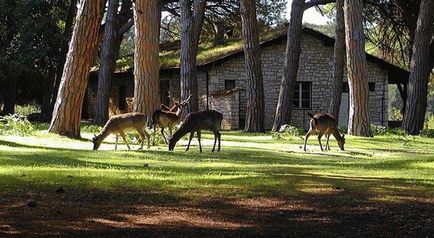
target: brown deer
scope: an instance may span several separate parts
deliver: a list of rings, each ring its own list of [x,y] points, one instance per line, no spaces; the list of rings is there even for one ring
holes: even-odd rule
[[[200,152],[202,152],[201,141],[201,130],[205,129],[210,130],[214,133],[214,145],[212,151],[214,153],[217,140],[218,138],[218,147],[217,151],[220,151],[221,138],[221,134],[219,131],[223,117],[221,113],[214,110],[204,110],[206,111],[194,112],[188,114],[184,121],[179,128],[169,140],[169,151],[173,151],[176,144],[183,136],[190,132],[190,136],[186,150],[188,152],[190,144],[195,132],[196,132],[198,139],[199,144]]]
[[[161,133],[164,139],[166,144],[168,144],[168,142],[164,133],[164,129],[167,128],[169,129],[169,135],[172,136],[172,131],[174,126],[178,124],[181,121],[182,117],[182,108],[189,103],[189,101],[191,97],[191,94],[187,99],[181,102],[174,100],[174,107],[170,108],[162,104],[161,105],[162,109],[159,109],[154,112],[152,117],[153,135],[153,145],[155,145],[155,140],[156,128],[157,126],[161,128]],[[163,108],[170,109],[168,110],[164,110]]]
[[[117,115],[110,118],[105,125],[102,130],[98,135],[94,135],[94,137],[92,140],[94,145],[93,150],[97,150],[100,146],[102,142],[108,135],[112,134],[116,134],[116,139],[115,150],[117,150],[118,138],[119,134],[121,136],[130,151],[130,146],[129,146],[125,137],[125,131],[136,130],[139,134],[141,138],[141,145],[140,149],[143,149],[144,139],[147,138],[148,148],[150,147],[150,135],[146,132],[145,127],[147,123],[147,115],[143,113],[124,113],[126,114]]]
[[[325,150],[330,150],[329,141],[330,135],[333,134],[341,150],[344,150],[344,146],[345,142],[344,134],[341,135],[338,130],[337,125],[336,119],[332,116],[328,114],[324,113],[318,113],[313,116],[309,111],[308,116],[311,118],[310,123],[310,127],[309,131],[305,135],[304,147],[304,151],[306,151],[306,147],[307,141],[310,135],[318,133],[318,139],[320,147],[322,151],[324,150],[321,143],[321,139],[324,134],[326,137],[326,143]]]

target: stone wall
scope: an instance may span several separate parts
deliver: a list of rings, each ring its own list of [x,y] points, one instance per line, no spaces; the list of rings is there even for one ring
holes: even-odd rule
[[[212,92],[210,95],[210,104],[209,109],[218,111],[223,114],[223,119],[221,127],[224,130],[230,130],[239,129],[239,108],[240,104],[239,99],[239,95],[240,89],[231,90],[219,92]]]
[[[325,46],[321,40],[303,32],[302,45],[302,49],[300,59],[300,64],[297,81],[312,82],[312,97],[311,108],[307,109],[293,109],[293,125],[308,129],[308,119],[306,115],[307,112],[327,112],[330,101],[332,97],[331,92],[333,85],[333,46]],[[274,45],[266,46],[261,49],[261,55],[264,85],[265,105],[265,126],[269,129],[272,127],[279,91],[281,80],[283,76],[283,67],[286,42],[281,42]],[[371,119],[373,124],[382,125],[387,126],[387,87],[388,71],[375,64],[368,61],[368,78],[369,82],[375,82],[375,92],[370,92],[370,105]],[[242,89],[246,89],[246,74],[244,64],[244,56],[240,55],[213,67],[209,72],[209,76],[210,82],[209,86],[211,91],[216,91],[224,89],[224,80],[235,80],[236,86]],[[247,98],[246,90],[240,91],[240,118],[245,118]]]

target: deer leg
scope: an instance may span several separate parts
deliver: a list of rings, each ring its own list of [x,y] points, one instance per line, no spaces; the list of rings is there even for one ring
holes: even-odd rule
[[[189,150],[190,144],[192,139],[194,135],[194,131],[190,133],[190,135],[188,143],[186,150],[187,152]]]
[[[121,136],[128,148],[128,150],[131,150],[129,145],[126,139],[125,134],[123,131],[120,131],[120,134]]]
[[[213,153],[215,150],[215,148],[217,140],[218,140],[218,150],[216,151],[220,151],[220,142],[221,134],[216,130],[214,130],[214,145],[212,151]]]
[[[173,128],[171,126],[167,127],[169,128],[169,136],[172,137],[173,136],[172,132]]]
[[[313,132],[314,131],[310,130],[306,133],[304,143],[304,151],[306,151],[306,149],[307,141],[310,136]]]
[[[137,129],[138,132],[141,137],[141,147],[138,149],[143,149],[143,145],[144,143],[145,137],[147,138],[148,146],[147,148],[150,148],[150,135],[146,132],[145,128],[141,129]]]
[[[165,136],[164,132],[164,128],[162,126],[161,131],[161,133],[166,144],[168,145],[168,142]]]
[[[321,139],[324,133],[320,132],[318,136],[318,139],[321,150],[324,151],[323,147],[322,146]]]
[[[221,141],[221,134],[218,130],[217,132],[218,136],[218,150],[216,151],[220,151]]]
[[[155,123],[153,130],[153,140],[152,145],[155,146],[155,142],[156,130],[156,125]]]
[[[326,137],[327,141],[326,139],[326,148],[329,152],[330,150],[329,141],[331,133],[328,133]]]
[[[216,141],[217,143],[218,135],[215,133],[218,131],[214,130],[213,133],[214,131],[214,143],[212,151],[213,153],[215,151]]]
[[[199,144],[200,152],[201,153],[202,153],[201,138],[201,131],[200,130],[196,132],[197,134]]]
[[[118,137],[120,136],[116,135],[116,141],[115,146],[115,150],[117,150],[118,141]]]

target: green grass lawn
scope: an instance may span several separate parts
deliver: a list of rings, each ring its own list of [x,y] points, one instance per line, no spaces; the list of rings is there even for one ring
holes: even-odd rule
[[[128,151],[123,143],[114,151],[114,136],[109,137],[99,151],[92,151],[91,136],[96,127],[84,126],[81,140],[74,140],[47,133],[42,129],[32,136],[0,136],[0,237],[40,237],[55,236],[86,237],[370,237],[429,237],[434,231],[434,139],[418,137],[388,136],[378,136],[374,138],[359,138],[348,136],[345,152],[338,150],[335,139],[331,140],[332,152],[322,152],[319,148],[315,136],[310,138],[307,153],[302,150],[302,137],[286,137],[286,141],[273,139],[272,134],[246,134],[238,131],[222,132],[222,151],[211,154],[212,134],[203,134],[204,153],[199,153],[196,139],[191,143],[195,146],[185,153],[185,140],[179,142],[174,152],[169,152],[165,146],[154,147],[150,149]],[[33,208],[27,206],[29,199],[36,200],[37,206]],[[132,145],[136,150],[139,145]]]
[[[223,143],[221,152],[211,153],[212,134],[204,134],[204,153],[199,153],[196,140],[192,141],[193,146],[188,153],[184,151],[186,141],[181,141],[173,152],[168,152],[166,147],[159,146],[149,149],[128,151],[123,143],[114,152],[114,137],[109,137],[99,151],[92,151],[91,133],[83,133],[83,140],[74,140],[40,131],[35,136],[0,136],[0,186],[6,191],[13,191],[21,187],[39,188],[43,190],[59,187],[81,189],[128,189],[137,190],[144,189],[164,192],[180,198],[198,199],[205,197],[245,198],[282,196],[298,194],[312,194],[335,193],[337,188],[368,194],[371,199],[386,199],[396,201],[421,197],[430,198],[434,193],[434,140],[420,137],[380,136],[373,138],[359,138],[348,136],[345,152],[338,150],[336,142],[331,140],[332,152],[321,152],[315,137],[309,139],[308,152],[302,151],[302,138],[295,137],[288,141],[273,141],[271,134],[246,134],[239,132],[222,132]],[[136,150],[139,145],[132,145]]]

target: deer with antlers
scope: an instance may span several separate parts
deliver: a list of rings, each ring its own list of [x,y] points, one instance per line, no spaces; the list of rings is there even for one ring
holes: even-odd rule
[[[162,104],[160,107],[165,108],[170,110],[159,109],[154,112],[152,117],[153,135],[153,145],[155,145],[155,141],[156,129],[157,126],[161,128],[161,133],[164,139],[166,144],[168,144],[168,142],[164,133],[164,129],[167,128],[169,129],[169,134],[171,138],[172,134],[172,131],[174,126],[178,124],[181,121],[182,117],[182,108],[189,103],[189,101],[191,97],[191,94],[187,99],[180,102],[177,100],[173,100],[175,105],[171,108],[170,108]]]
[[[214,153],[216,145],[218,139],[218,147],[217,151],[220,151],[221,137],[220,129],[223,116],[220,112],[213,110],[204,110],[206,111],[194,112],[188,114],[184,121],[179,128],[169,140],[169,151],[173,151],[176,144],[182,137],[188,133],[190,133],[188,144],[186,150],[187,151],[189,150],[190,144],[195,132],[196,132],[198,139],[199,144],[200,152],[202,152],[201,139],[201,130],[211,130],[214,134],[214,145],[212,151]]]
[[[310,123],[310,127],[309,131],[305,135],[304,147],[304,151],[306,151],[306,146],[309,136],[313,134],[318,133],[318,139],[320,147],[322,151],[324,150],[321,143],[321,139],[324,134],[326,137],[326,143],[325,150],[330,150],[329,141],[330,135],[333,134],[338,143],[341,150],[344,150],[344,146],[345,142],[344,133],[342,136],[339,132],[337,125],[336,119],[332,116],[328,114],[324,113],[319,113],[312,115],[309,111],[308,116],[311,118]]]
[[[145,127],[147,123],[147,115],[143,113],[124,113],[126,114],[117,115],[110,118],[105,125],[102,130],[98,135],[94,135],[94,137],[92,140],[94,145],[93,150],[97,150],[100,146],[102,142],[105,138],[111,134],[116,134],[116,139],[115,150],[117,150],[118,138],[119,134],[121,136],[130,151],[130,146],[129,146],[125,136],[126,131],[134,130],[138,132],[141,138],[141,145],[140,149],[144,148],[143,147],[144,141],[146,136],[147,140],[148,148],[150,147],[150,135],[146,132]]]

